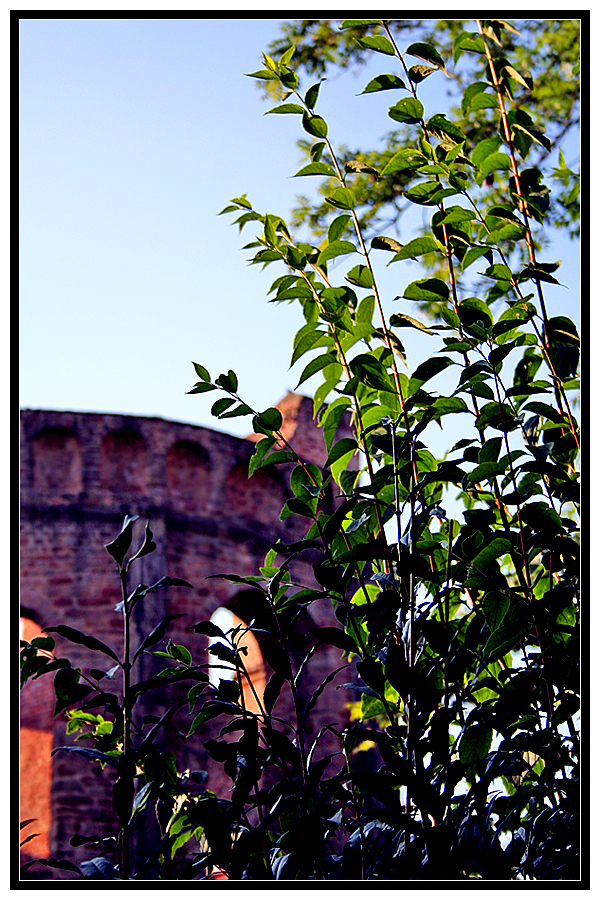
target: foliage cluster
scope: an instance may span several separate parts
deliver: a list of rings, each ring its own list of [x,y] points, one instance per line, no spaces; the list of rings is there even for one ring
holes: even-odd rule
[[[215,379],[197,362],[194,393],[221,392],[211,409],[218,419],[248,415],[260,435],[249,471],[271,465],[289,467],[293,495],[280,514],[306,523],[302,541],[274,544],[259,573],[222,575],[261,592],[271,615],[271,677],[254,713],[243,700],[244,627],[225,635],[212,621],[195,624],[194,630],[217,640],[210,653],[237,670],[238,680],[210,684],[206,660],[194,661],[188,648],[168,641],[163,650],[151,651],[166,635],[166,619],[131,653],[128,625],[132,607],[160,585],[186,583],[171,579],[130,591],[126,573],[131,560],[155,549],[149,527],[142,547],[130,557],[131,520],[107,548],[117,563],[123,588],[124,645],[122,654],[63,625],[50,630],[109,657],[123,674],[123,696],[104,691],[100,668],[84,675],[65,660],[39,656],[54,647],[51,636],[34,640],[23,648],[23,680],[55,670],[56,713],[66,711],[70,732],[86,729],[92,748],[65,747],[114,768],[119,834],[102,842],[102,855],[80,867],[85,877],[201,878],[218,869],[233,879],[565,880],[578,878],[578,699],[579,619],[577,522],[579,428],[573,411],[579,356],[577,328],[567,316],[548,317],[544,295],[560,263],[538,260],[539,241],[553,208],[543,171],[529,160],[536,146],[550,146],[542,127],[524,109],[535,88],[519,66],[518,31],[506,21],[482,20],[451,35],[454,63],[469,55],[480,71],[464,91],[461,119],[425,111],[418,89],[423,79],[444,77],[449,55],[429,41],[410,42],[402,53],[391,22],[359,19],[340,26],[364,54],[380,54],[386,71],[366,85],[364,93],[390,91],[390,117],[407,129],[402,145],[376,166],[371,158],[338,159],[318,107],[320,82],[301,91],[291,45],[251,76],[278,90],[281,102],[271,113],[295,115],[310,140],[309,160],[297,176],[325,178],[328,227],[314,242],[298,241],[279,214],[260,214],[243,195],[222,211],[260,228],[249,247],[254,264],[284,266],[270,289],[275,302],[299,303],[305,321],[293,341],[292,364],[310,354],[298,383],[321,374],[313,402],[329,455],[323,470],[299,457],[283,438],[279,410],[256,411],[242,396],[233,370]],[[189,683],[190,738],[200,739],[203,723],[223,715],[222,738],[206,747],[233,783],[227,799],[207,791],[203,773],[179,773],[173,753],[156,751],[153,741],[174,710],[157,721],[135,720],[135,704],[144,691],[179,680]],[[338,648],[358,699],[350,722],[332,722],[324,729],[338,739],[338,753],[321,755],[322,733],[307,747],[305,726],[314,704],[338,672],[331,672],[303,708],[296,689],[302,671],[321,642]],[[378,257],[397,263],[427,255],[437,261],[436,273],[406,285],[404,300],[434,304],[440,319],[434,326],[401,311],[387,319],[378,285]],[[376,234],[368,245],[358,205],[375,207],[391,183],[404,202],[430,213],[428,232],[402,244],[394,237]],[[299,666],[288,651],[298,616],[323,597],[331,602],[339,627],[315,630]],[[139,815],[154,803],[162,837],[134,872],[127,851]],[[428,429],[446,423],[455,416],[465,434],[439,459],[426,446]],[[408,356],[401,334],[425,332],[436,349],[409,375],[399,369]],[[132,683],[131,669],[142,652],[156,652],[171,663],[152,683]],[[312,584],[298,585],[293,576],[294,559],[307,552],[319,554]],[[281,721],[277,703],[283,689],[294,697],[295,720]],[[447,515],[443,498],[456,490],[463,509],[459,519]],[[557,183],[572,191],[577,178],[561,160]],[[351,416],[355,437],[336,437],[342,417]],[[479,296],[472,296],[467,270],[477,264]],[[378,762],[364,766],[365,746]],[[496,178],[492,203],[485,183]]]

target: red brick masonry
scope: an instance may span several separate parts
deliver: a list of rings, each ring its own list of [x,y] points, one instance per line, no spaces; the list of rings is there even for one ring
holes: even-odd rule
[[[188,632],[191,624],[209,618],[220,605],[228,607],[245,621],[251,621],[255,596],[225,581],[206,577],[218,573],[256,574],[273,539],[297,539],[293,518],[279,522],[279,511],[289,492],[289,472],[270,466],[248,479],[246,470],[258,436],[243,439],[202,427],[155,418],[28,409],[21,412],[21,615],[40,629],[63,623],[96,637],[120,651],[122,623],[114,608],[120,598],[116,566],[103,546],[118,534],[125,514],[140,515],[139,532],[148,519],[159,549],[137,563],[136,580],[150,585],[166,574],[190,581],[194,589],[172,588],[148,595],[138,606],[137,634],[147,634],[167,613],[178,613],[170,636],[189,647],[197,660],[207,653],[205,637]],[[28,684],[22,693],[21,732],[22,760],[22,819],[39,817],[23,834],[42,832],[24,848],[34,857],[47,855],[76,861],[90,857],[90,850],[70,847],[72,834],[106,834],[113,826],[108,773],[73,754],[60,753],[48,760],[50,748],[73,742],[65,734],[65,716],[52,720],[53,696],[50,677]],[[283,433],[303,459],[324,464],[327,450],[313,420],[311,399],[289,393],[278,405],[284,416]],[[204,750],[204,741],[215,736],[224,723],[220,717],[185,745],[174,731],[170,739],[181,766],[209,771],[209,788],[224,795],[229,786]],[[313,734],[328,721],[344,722],[347,694],[332,686],[323,693],[310,718]],[[317,653],[302,688],[308,698],[329,670],[339,665],[340,650],[325,647]],[[67,655],[79,665],[99,667],[108,662],[85,648],[57,639],[57,655]],[[328,600],[315,601],[302,629],[336,623]],[[294,574],[298,580],[313,583],[310,558],[298,562]],[[146,712],[164,710],[166,698],[156,692],[146,695]],[[157,659],[143,654],[137,678],[149,676]],[[35,866],[26,874],[35,878],[49,877],[50,870]],[[284,716],[290,699],[282,696],[279,714]],[[185,718],[178,723],[185,733],[191,721]],[[347,425],[343,422],[337,436],[347,435]]]

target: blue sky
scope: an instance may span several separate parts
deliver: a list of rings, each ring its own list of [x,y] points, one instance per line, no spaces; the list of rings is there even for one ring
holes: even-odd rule
[[[282,270],[249,267],[242,246],[255,236],[250,227],[240,237],[227,216],[216,216],[231,198],[246,192],[258,211],[289,215],[297,194],[315,192],[317,179],[291,179],[302,163],[295,141],[303,136],[297,116],[264,116],[271,105],[244,74],[261,68],[261,53],[279,32],[278,19],[67,19],[22,19],[20,31],[21,363],[20,406],[155,415],[247,434],[249,420],[216,421],[209,414],[214,395],[186,395],[195,378],[190,360],[201,362],[214,375],[233,367],[239,376],[241,394],[255,408],[270,406],[296,385],[301,365],[288,372],[293,335],[303,323],[299,307],[268,305],[267,289]],[[333,144],[367,145],[390,129],[389,96],[357,97],[370,77],[389,70],[389,61],[376,53],[368,69],[357,76],[350,71],[322,84],[318,111],[327,119]],[[558,278],[569,288],[548,287],[550,314],[565,312],[578,322],[579,264],[575,245],[559,243],[544,259],[564,259]],[[420,274],[417,266],[383,268],[380,275],[388,312],[403,311],[391,299]],[[410,369],[435,348],[416,332],[408,337]],[[439,105],[442,75],[423,84],[422,99]],[[576,142],[567,155],[568,162],[577,157]]]

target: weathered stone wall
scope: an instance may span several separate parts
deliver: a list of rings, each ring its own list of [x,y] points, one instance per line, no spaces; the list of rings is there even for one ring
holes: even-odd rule
[[[190,581],[194,589],[170,588],[148,595],[138,605],[134,645],[168,613],[178,613],[169,635],[190,648],[195,659],[207,659],[206,638],[189,631],[191,624],[209,618],[219,606],[228,607],[245,621],[262,616],[256,595],[211,575],[222,573],[256,574],[273,539],[295,539],[293,518],[281,523],[277,516],[289,492],[288,473],[272,466],[247,478],[247,468],[257,435],[244,440],[206,428],[155,418],[24,409],[21,415],[21,615],[41,629],[65,623],[120,650],[122,622],[114,607],[121,600],[116,565],[103,546],[119,533],[125,514],[141,516],[135,526],[138,541],[148,519],[158,550],[133,564],[131,589],[139,581],[150,585],[166,574]],[[53,699],[49,677],[27,685],[22,694],[23,803],[38,799],[40,821],[23,833],[43,832],[26,846],[24,857],[49,856],[76,861],[90,857],[90,849],[75,849],[68,843],[74,833],[104,835],[113,827],[109,773],[72,753],[56,753],[49,764],[38,761],[49,749],[74,742],[65,735],[65,716],[52,719]],[[203,743],[218,734],[223,717],[208,724],[186,744],[181,738],[191,723],[185,707],[163,747],[174,749],[180,766],[209,771],[209,788],[224,796],[229,786],[209,758]],[[327,452],[312,418],[312,401],[290,393],[280,402],[285,437],[304,460],[324,464]],[[309,719],[313,736],[327,721],[343,723],[348,697],[333,684],[322,694]],[[306,700],[329,671],[340,664],[340,651],[323,647],[316,655],[301,688]],[[67,655],[83,668],[109,666],[109,660],[58,638],[56,655]],[[299,625],[297,653],[302,653],[302,631],[335,622],[328,600],[320,600]],[[142,680],[161,668],[156,657],[142,653],[134,680]],[[167,707],[167,698],[155,691],[146,695],[142,712],[158,714]],[[314,584],[309,555],[295,566],[296,579]],[[291,698],[283,694],[276,713],[291,716]],[[34,878],[49,877],[50,870],[35,866],[27,873]],[[168,703],[186,694],[183,687],[171,692]],[[39,814],[21,809],[22,820]],[[50,814],[44,806],[42,799],[50,796]]]

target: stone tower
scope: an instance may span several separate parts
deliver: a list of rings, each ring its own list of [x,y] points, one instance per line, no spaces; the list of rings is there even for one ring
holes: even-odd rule
[[[289,493],[289,471],[271,466],[247,477],[248,463],[259,435],[240,438],[202,427],[157,418],[28,409],[21,412],[21,627],[26,640],[45,628],[65,623],[121,650],[122,619],[113,607],[121,600],[116,565],[104,548],[120,530],[125,514],[139,515],[137,540],[148,519],[157,545],[155,553],[136,562],[135,582],[154,583],[165,574],[188,580],[194,589],[168,588],[146,596],[137,608],[139,635],[147,633],[169,613],[177,614],[168,635],[191,650],[195,660],[207,657],[206,638],[189,631],[191,624],[210,618],[222,606],[247,623],[256,615],[256,593],[212,576],[218,573],[257,574],[274,539],[296,540],[294,517],[280,523],[279,512]],[[89,849],[70,846],[73,834],[109,834],[114,826],[107,773],[72,752],[50,755],[51,749],[69,744],[63,714],[53,719],[54,700],[51,675],[25,685],[21,707],[21,819],[37,818],[23,834],[39,832],[39,836],[24,846],[23,859],[50,857],[78,862],[94,855]],[[284,416],[282,433],[303,460],[324,464],[327,450],[313,420],[311,399],[290,393],[277,405]],[[217,735],[223,721],[209,723],[186,744],[174,729],[171,740],[181,768],[203,769],[209,772],[209,787],[218,794],[228,789],[221,772],[213,767],[203,742]],[[349,696],[335,684],[350,680],[346,673],[322,693],[309,719],[313,736],[326,722],[344,723]],[[340,665],[340,650],[321,646],[301,687],[307,699],[328,673]],[[67,656],[83,668],[99,665],[98,654],[58,638],[56,656]],[[299,631],[310,632],[311,627],[336,624],[329,600],[314,602]],[[297,561],[293,576],[302,583],[314,584],[310,550]],[[32,878],[69,878],[69,874],[33,865],[25,875]],[[152,714],[166,708],[166,697],[154,690],[144,700]],[[152,675],[157,659],[142,653],[137,680]],[[185,735],[190,723],[186,707],[176,724]],[[259,659],[263,678],[269,679],[269,662]],[[282,694],[281,713],[289,712],[289,698]],[[342,422],[337,436],[348,435],[348,423]]]

